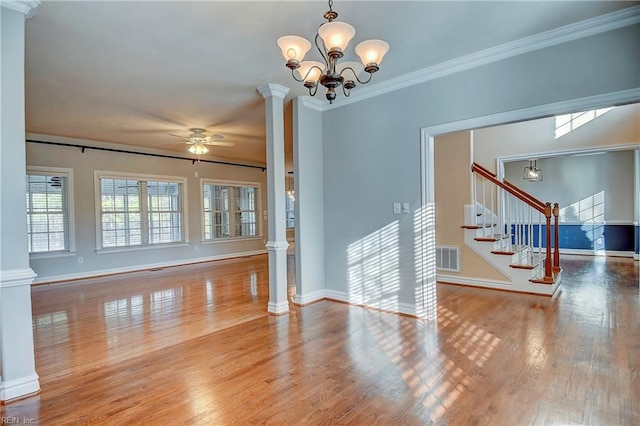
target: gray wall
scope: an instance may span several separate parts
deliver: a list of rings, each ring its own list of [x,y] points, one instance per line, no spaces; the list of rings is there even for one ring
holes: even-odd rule
[[[372,288],[365,299],[385,298],[408,304],[414,304],[416,289],[415,243],[413,213],[420,207],[420,128],[503,112],[639,87],[640,71],[637,48],[640,37],[640,27],[635,25],[496,62],[367,100],[329,110],[323,114],[324,174],[325,256],[327,289],[349,293],[355,281],[350,274],[369,271],[372,276],[382,271],[388,273],[386,295],[379,295],[379,288]],[[382,250],[395,254],[384,259],[370,256],[368,261],[362,255],[355,261],[348,251],[367,241],[372,253]],[[397,201],[411,203],[411,214],[395,215],[391,206]]]
[[[260,170],[198,162],[193,165],[191,161],[157,158],[137,155],[99,151],[89,149],[82,153],[80,149],[27,143],[27,165],[32,166],[45,166],[71,168],[74,174],[73,179],[76,253],[73,257],[31,258],[31,266],[38,275],[36,282],[95,275],[162,265],[186,263],[230,256],[235,254],[264,252],[264,242],[262,238],[202,244],[200,179],[204,178],[261,183],[260,201],[262,211],[266,210],[266,173]],[[186,203],[188,214],[188,245],[180,247],[148,248],[126,252],[96,253],[96,228],[94,170],[187,177]],[[266,237],[266,224],[263,219],[260,224],[262,233]],[[78,257],[83,257],[83,263],[78,263]],[[260,211],[259,218],[265,217]],[[200,177],[195,177],[196,171]]]
[[[505,178],[536,197],[542,201],[558,202],[561,208],[566,208],[601,193],[604,197],[604,220],[609,223],[617,223],[632,224],[634,220],[634,151],[617,151],[593,155],[569,156],[539,159],[536,164],[543,170],[543,182],[530,182],[522,179],[523,169],[529,163],[525,161],[505,162]],[[577,218],[568,211],[565,220],[572,222],[578,222]]]

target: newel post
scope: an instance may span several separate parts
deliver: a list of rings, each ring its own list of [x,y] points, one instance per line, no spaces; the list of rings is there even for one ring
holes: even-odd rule
[[[551,222],[552,210],[551,203],[547,201],[544,212],[546,219],[546,255],[545,262],[544,281],[553,281],[552,269],[552,264],[551,237]]]
[[[555,203],[553,208],[554,224],[554,251],[553,268],[554,272],[558,272],[560,269],[559,243],[559,204]]]

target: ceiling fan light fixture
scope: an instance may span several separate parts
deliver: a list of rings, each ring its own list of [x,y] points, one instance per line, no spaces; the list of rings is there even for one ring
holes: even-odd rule
[[[199,156],[205,154],[209,152],[209,150],[204,144],[200,143],[197,143],[189,147],[189,151],[194,154]]]

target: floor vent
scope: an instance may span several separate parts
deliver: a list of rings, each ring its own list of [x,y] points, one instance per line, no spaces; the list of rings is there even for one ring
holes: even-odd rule
[[[459,247],[455,246],[436,246],[436,268],[442,270],[460,272],[460,264]]]

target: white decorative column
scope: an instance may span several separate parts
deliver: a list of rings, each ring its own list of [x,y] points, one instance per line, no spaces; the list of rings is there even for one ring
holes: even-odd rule
[[[287,296],[287,249],[289,244],[286,240],[285,175],[284,132],[284,99],[290,89],[277,84],[268,84],[258,88],[259,93],[265,98],[267,178],[268,213],[268,239],[266,246],[268,253],[269,275],[269,293],[268,312],[277,315],[289,313],[289,306]]]
[[[1,40],[0,57],[0,207],[0,374],[0,400],[5,401],[37,392],[40,388],[38,375],[36,374],[32,325],[31,290],[30,286],[35,276],[29,262],[26,228],[26,192],[25,185],[26,169],[25,136],[25,78],[24,73],[25,51],[25,19],[32,16],[40,1],[1,1],[0,14],[0,36]]]

